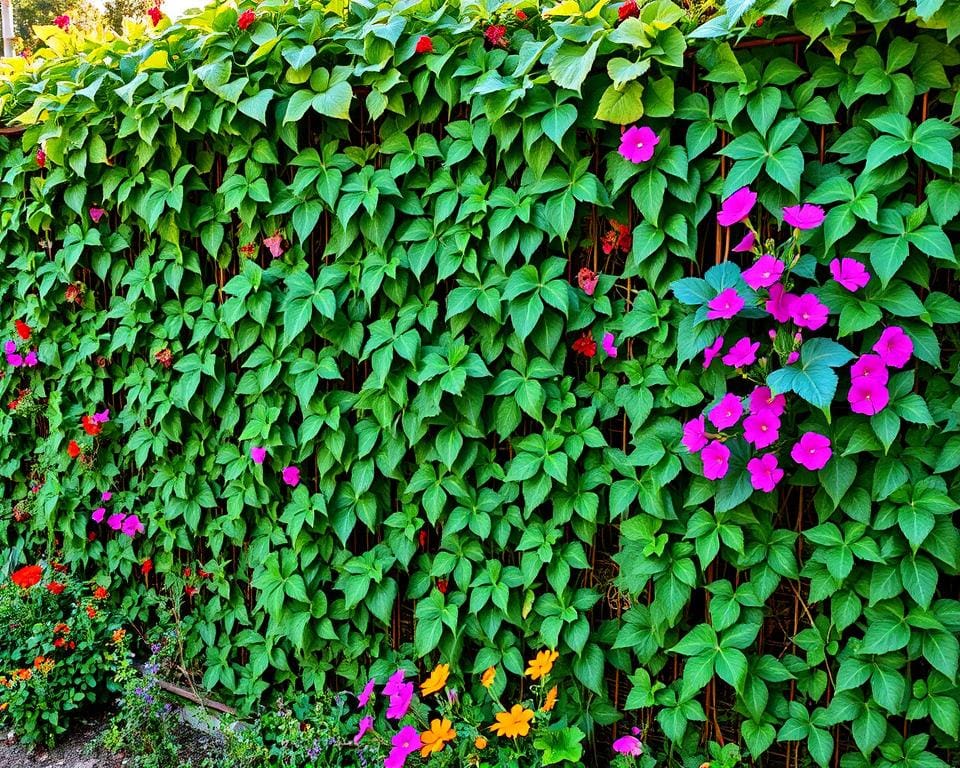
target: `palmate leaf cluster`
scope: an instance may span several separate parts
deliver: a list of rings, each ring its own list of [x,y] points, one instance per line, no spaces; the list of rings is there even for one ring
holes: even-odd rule
[[[124,40],[42,28],[49,50],[1,66],[0,115],[25,133],[0,137],[0,324],[12,338],[15,318],[30,324],[41,365],[4,371],[3,404],[28,387],[44,406],[36,419],[5,407],[0,419],[2,510],[28,503],[30,519],[5,518],[6,548],[16,560],[43,549],[106,583],[136,621],[150,621],[151,589],[187,567],[212,573],[188,604],[185,649],[203,665],[205,685],[248,707],[275,686],[309,690],[353,682],[398,652],[444,658],[471,684],[490,665],[520,676],[529,648],[557,647],[569,718],[596,740],[621,716],[689,763],[722,735],[773,766],[793,741],[818,765],[931,767],[956,759],[958,704],[960,429],[958,418],[956,256],[960,187],[955,168],[960,9],[952,0],[737,1],[695,19],[669,0],[652,0],[621,22],[617,4],[566,4],[551,15],[527,5],[354,2],[345,16],[324,4],[264,0],[250,29],[237,28],[238,9],[222,5],[173,25],[128,24]],[[802,244],[841,343],[859,355],[893,322],[910,334],[918,363],[897,378],[897,407],[871,418],[850,413],[840,389],[817,408],[792,400],[791,424],[815,417],[834,443],[833,460],[819,475],[792,470],[780,498],[752,492],[741,467],[719,484],[702,479],[680,442],[682,420],[727,389],[724,374],[701,371],[699,354],[718,330],[686,313],[669,286],[730,255],[712,223],[720,200],[745,184],[758,190],[768,233],[777,232],[780,208],[805,200],[828,209],[825,225]],[[830,287],[825,266],[836,255],[860,257],[876,277],[857,295]],[[131,540],[89,520],[105,488],[116,506],[145,520],[147,532]],[[622,125],[646,124],[661,136],[653,160],[635,166],[617,153]],[[579,358],[570,346],[583,332],[615,334],[619,357]],[[80,429],[80,417],[109,405],[112,421],[94,443]],[[630,228],[629,250],[605,254],[599,243],[614,221]],[[592,298],[576,285],[581,266],[602,273]],[[282,467],[298,465],[303,479],[294,489],[281,482]],[[505,48],[486,41],[489,24],[506,26]],[[280,235],[284,254],[272,259],[262,241]],[[66,454],[71,439],[83,442],[83,461]],[[250,461],[251,446],[268,448],[263,466]],[[741,45],[797,33],[782,45]],[[433,53],[415,53],[420,36],[431,37]],[[94,225],[91,206],[108,212]]]

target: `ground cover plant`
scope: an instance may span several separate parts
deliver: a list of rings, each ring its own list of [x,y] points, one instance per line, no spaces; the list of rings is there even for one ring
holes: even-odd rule
[[[442,663],[472,681],[490,668],[518,680],[535,651],[556,649],[557,719],[583,733],[584,761],[609,761],[614,742],[639,731],[650,753],[667,766],[726,760],[730,743],[761,765],[934,768],[955,763],[960,716],[957,498],[959,461],[956,248],[960,192],[955,167],[959,10],[948,0],[674,3],[354,3],[344,8],[267,0],[255,6],[218,6],[173,25],[161,12],[128,27],[126,39],[100,38],[62,22],[40,30],[50,49],[1,65],[0,116],[23,133],[0,135],[0,327],[5,328],[0,458],[7,549],[16,568],[26,553],[62,546],[63,562],[101,584],[133,623],[150,625],[161,588],[182,594],[185,657],[198,660],[204,685],[249,713],[270,696],[342,690],[378,666],[424,658],[420,677]]]

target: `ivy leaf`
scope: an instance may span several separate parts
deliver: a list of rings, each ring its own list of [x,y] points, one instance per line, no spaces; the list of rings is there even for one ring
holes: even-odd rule
[[[548,73],[557,85],[579,93],[582,85],[593,65],[601,41],[598,39],[585,48],[581,46],[566,42],[562,44],[548,65]]]
[[[628,125],[637,121],[643,116],[644,108],[642,99],[643,93],[643,85],[634,81],[626,84],[621,90],[614,85],[608,86],[601,97],[594,118],[619,125]]]

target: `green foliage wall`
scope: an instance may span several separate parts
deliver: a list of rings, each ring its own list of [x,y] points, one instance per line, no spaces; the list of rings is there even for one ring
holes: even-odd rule
[[[229,6],[126,42],[45,30],[60,59],[11,65],[0,89],[0,112],[28,126],[23,136],[0,137],[0,321],[13,340],[15,319],[30,325],[38,366],[4,369],[0,456],[7,553],[21,563],[42,549],[99,578],[138,620],[149,621],[160,585],[199,590],[185,601],[188,653],[203,660],[205,684],[250,705],[274,683],[309,689],[354,682],[369,663],[398,651],[448,659],[470,685],[491,664],[520,675],[529,648],[560,649],[568,713],[600,741],[621,712],[678,764],[696,764],[708,740],[735,741],[768,765],[941,766],[956,758],[960,693],[957,684],[960,423],[955,248],[960,190],[954,167],[959,8],[951,1],[731,2],[723,14],[698,18],[665,0],[644,4],[635,15],[605,4],[543,16],[532,6],[353,3],[346,21],[317,4],[263,0],[247,30]],[[781,234],[780,208],[804,200],[828,208],[826,224],[803,245],[816,264],[857,253],[886,276],[864,294],[834,297],[830,326],[853,351],[868,350],[880,325],[896,321],[913,338],[917,361],[906,390],[917,397],[880,420],[852,414],[841,399],[820,413],[795,398],[786,417],[795,425],[816,417],[836,448],[829,471],[789,475],[780,495],[738,494],[704,480],[680,443],[682,422],[727,389],[726,376],[691,361],[707,343],[669,286],[731,256],[729,233],[714,226],[719,201],[745,184],[759,191],[762,236]],[[619,156],[620,125],[648,125],[661,137],[652,161],[635,165]],[[110,512],[137,513],[147,530],[131,539],[90,519],[108,489]],[[570,349],[583,333],[616,335],[619,356],[584,358]],[[80,417],[111,408],[101,434],[86,435]],[[602,274],[592,297],[576,284],[583,266]],[[629,228],[631,243],[604,248],[619,224]],[[302,471],[295,488],[280,479],[287,465]],[[905,513],[922,518],[923,536],[903,522]],[[268,449],[262,466],[249,459],[252,446]],[[433,52],[415,50],[428,34]]]

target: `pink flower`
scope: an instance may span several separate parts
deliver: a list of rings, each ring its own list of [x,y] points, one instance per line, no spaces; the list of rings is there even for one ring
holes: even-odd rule
[[[613,742],[612,749],[619,754],[635,756],[641,756],[643,752],[642,744],[639,739],[632,735],[625,735]]]
[[[109,422],[109,409],[105,409],[104,411],[100,412],[95,412],[92,419],[95,423],[100,424]]]
[[[106,511],[104,507],[97,507],[91,515],[91,519],[98,524],[103,522],[105,515]]]
[[[8,353],[6,356],[7,362],[10,366],[16,368],[20,367],[24,365],[24,359],[21,355],[16,353],[12,354]]]
[[[765,308],[779,323],[784,323],[791,319],[791,309],[793,304],[799,297],[786,291],[783,285],[778,283],[773,285],[769,289],[769,298],[765,304]]]
[[[866,286],[870,280],[870,276],[862,263],[855,259],[849,258],[835,259],[830,262],[829,267],[834,280],[847,290],[853,292]]]
[[[721,399],[719,403],[710,410],[708,414],[708,418],[713,425],[719,429],[724,429],[735,425],[740,419],[743,413],[743,407],[740,398],[735,395],[728,393]]]
[[[859,378],[868,379],[877,383],[884,385],[888,382],[889,374],[881,358],[876,355],[864,354],[854,362],[851,368],[851,377],[853,381]]]
[[[403,683],[406,673],[403,669],[398,669],[388,680],[381,693],[385,696],[390,696],[394,695],[400,691],[400,687]]]
[[[858,413],[866,415],[873,415],[880,412],[889,403],[889,393],[885,385],[875,380],[861,377],[853,380],[848,395],[848,400],[854,413]]]
[[[752,231],[750,231],[732,249],[733,252],[750,252],[756,241],[756,234]]]
[[[892,326],[885,329],[873,348],[884,364],[898,369],[903,367],[910,359],[913,353],[913,343],[909,336],[898,326]]]
[[[785,207],[783,210],[783,217],[785,222],[796,229],[803,230],[808,230],[813,229],[821,225],[825,217],[825,211],[819,206],[811,204],[804,204],[797,206]]]
[[[375,685],[375,679],[369,679],[361,693],[358,696],[358,703],[361,708],[366,706],[374,693]]]
[[[650,128],[646,126],[637,127],[635,126],[630,128],[622,135],[619,153],[630,162],[637,163],[647,162],[653,157],[654,149],[659,142],[659,136]]]
[[[114,513],[107,519],[107,523],[110,528],[114,530],[120,530],[124,521],[125,515],[120,513]]]
[[[295,466],[287,466],[282,471],[282,478],[285,484],[289,486],[296,486],[300,481],[300,470]]]
[[[744,306],[744,300],[739,296],[734,288],[727,288],[722,291],[715,297],[709,301],[707,305],[709,310],[707,314],[707,319],[729,319],[735,316]]]
[[[30,367],[35,367],[38,363],[38,359],[37,354],[35,350],[30,350],[23,358],[23,365]]]
[[[729,470],[729,466],[730,450],[721,442],[714,440],[705,447],[701,453],[701,457],[703,464],[704,477],[711,480],[716,480],[724,478]]]
[[[254,463],[260,465],[264,462],[267,452],[264,447],[252,446],[250,449],[250,456]]]
[[[749,409],[751,413],[758,413],[762,411],[769,411],[778,417],[782,415],[785,409],[786,398],[784,394],[773,395],[769,387],[763,386],[754,389],[749,396]]]
[[[747,285],[755,290],[771,286],[779,280],[785,268],[785,263],[765,253],[749,268],[743,272],[742,276]]]
[[[386,713],[386,717],[392,719],[402,719],[408,710],[413,696],[414,688],[413,683],[404,683],[400,685],[398,692],[389,697],[389,705]]]
[[[734,368],[740,368],[745,367],[754,363],[756,359],[756,354],[760,346],[760,342],[751,342],[750,337],[743,337],[733,345],[727,353],[721,360],[724,364]]]
[[[104,502],[109,502],[112,498],[112,492],[108,491],[104,491],[101,495],[101,500]]]
[[[751,485],[757,490],[763,491],[768,493],[773,491],[776,485],[784,477],[784,471],[778,467],[777,456],[768,453],[758,458],[756,457],[747,462],[747,469],[750,474]]]
[[[145,529],[137,515],[133,514],[126,517],[123,521],[121,528],[122,532],[129,537],[134,537],[136,533],[142,533]]]
[[[816,330],[826,324],[829,313],[828,308],[818,300],[814,294],[806,293],[794,300],[790,306],[790,317],[796,325],[805,328]]]
[[[263,244],[270,252],[273,258],[279,258],[284,252],[282,246],[283,237],[278,233],[271,237],[263,239]]]
[[[68,29],[70,22],[70,17],[67,15],[59,15],[53,19],[53,24],[64,30]]]
[[[385,768],[402,768],[408,756],[422,747],[419,733],[413,726],[407,725],[402,728],[391,740],[392,748],[388,756],[384,761]]]
[[[615,339],[614,334],[607,332],[602,336],[602,347],[604,351],[609,357],[616,358],[617,356],[617,348],[614,343]]]
[[[787,365],[791,365],[797,361],[800,357],[800,353],[797,351],[791,351],[788,355],[786,362]]]
[[[16,341],[11,340],[7,340],[4,344],[4,350],[5,354],[10,355],[16,353],[17,349]]]
[[[757,200],[757,194],[746,187],[742,187],[724,200],[717,215],[717,220],[720,225],[726,227],[731,226],[747,218],[751,212]]]
[[[359,744],[365,733],[372,729],[374,721],[372,716],[365,716],[359,723],[358,731],[353,740],[355,744]]]
[[[724,338],[721,334],[715,341],[715,342],[704,350],[704,355],[703,368],[705,369],[709,367],[713,359],[715,359],[719,354],[724,343]]]
[[[771,446],[779,437],[779,430],[781,425],[779,417],[770,409],[764,409],[751,414],[744,419],[744,440],[748,443],[753,444],[757,450]]]
[[[691,453],[698,453],[708,442],[706,435],[704,418],[702,415],[697,418],[686,422],[683,427],[682,445]]]
[[[809,470],[814,471],[821,469],[825,466],[832,456],[831,441],[827,437],[815,432],[806,432],[791,450],[791,456],[794,461]]]
[[[89,209],[89,213],[90,217],[94,224],[98,224],[99,222],[106,213],[104,209],[97,207],[93,207]]]

